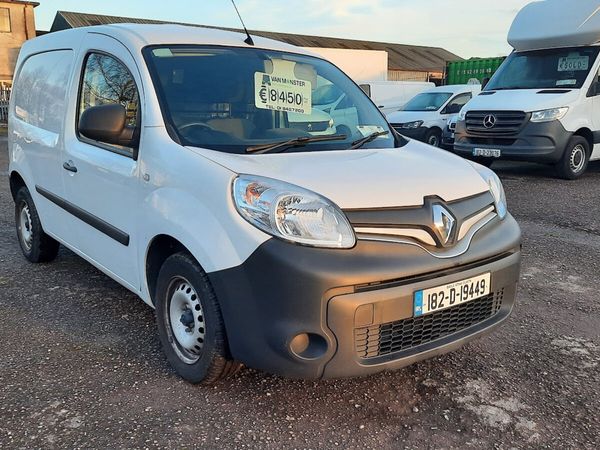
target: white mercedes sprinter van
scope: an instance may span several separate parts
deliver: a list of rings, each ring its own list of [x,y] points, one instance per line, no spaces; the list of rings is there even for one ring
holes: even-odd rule
[[[490,170],[459,157],[398,136],[366,94],[334,65],[301,49],[259,37],[249,46],[240,34],[196,27],[120,24],[52,33],[25,43],[19,57],[10,108],[9,169],[11,190],[15,201],[18,238],[25,257],[34,263],[53,260],[61,243],[155,307],[158,331],[166,356],[177,372],[188,381],[208,383],[235,371],[241,364],[290,377],[313,378],[355,376],[393,369],[455,349],[506,320],[514,306],[520,261],[520,229],[507,210],[502,184]],[[347,132],[325,135],[293,125],[288,115],[312,115],[314,88],[326,84],[337,86],[357,111],[358,123],[337,123],[332,126]]]
[[[458,153],[488,166],[497,158],[554,164],[559,175],[566,179],[576,179],[585,172],[589,161],[600,159],[600,8],[597,0],[578,0],[573,2],[561,0],[546,0],[529,4],[520,11],[513,23],[508,36],[509,42],[515,50],[506,60],[487,85],[484,91],[464,108],[460,114],[456,129],[454,149]]]

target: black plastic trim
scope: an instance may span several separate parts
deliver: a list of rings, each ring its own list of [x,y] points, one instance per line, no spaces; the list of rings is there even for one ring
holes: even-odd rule
[[[94,215],[84,210],[62,198],[48,191],[41,187],[36,185],[36,191],[41,195],[50,201],[87,224],[123,245],[128,247],[130,240],[130,236],[126,233]]]

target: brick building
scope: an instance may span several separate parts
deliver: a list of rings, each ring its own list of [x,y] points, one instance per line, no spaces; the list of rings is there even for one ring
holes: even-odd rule
[[[36,37],[34,8],[40,4],[36,2],[14,0],[0,0],[0,85],[11,83],[17,58],[22,44],[27,40]]]

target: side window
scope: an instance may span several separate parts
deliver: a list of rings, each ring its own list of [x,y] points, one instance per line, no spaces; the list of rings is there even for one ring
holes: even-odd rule
[[[90,53],[86,59],[81,86],[78,122],[84,111],[92,107],[113,104],[120,104],[126,109],[126,127],[135,129],[139,126],[140,118],[140,107],[138,91],[133,77],[125,65],[112,56],[98,53]]]
[[[62,134],[66,104],[67,85],[70,77],[73,57],[73,52],[69,50],[62,50],[42,53],[31,56],[23,64],[18,74],[13,88],[14,112],[16,118],[39,129],[59,135]]]
[[[445,114],[457,114],[461,110],[464,105],[470,101],[472,97],[472,93],[465,93],[457,96],[449,102],[445,109]]]

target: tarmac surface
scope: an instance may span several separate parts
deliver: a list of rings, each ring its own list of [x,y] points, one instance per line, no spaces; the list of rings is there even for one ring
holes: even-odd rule
[[[408,367],[400,371],[359,379],[313,382],[291,381],[244,368],[237,376],[206,389],[181,382],[161,356],[152,309],[83,260],[63,248],[55,263],[31,266],[21,255],[14,231],[13,204],[8,188],[6,141],[0,143],[0,448],[333,448],[530,448],[597,449],[600,445],[600,219],[600,163],[593,164],[583,180],[570,182],[554,179],[551,167],[498,162],[494,167],[504,182],[511,211],[522,227],[524,239],[522,279],[515,311],[502,328],[454,353]]]

